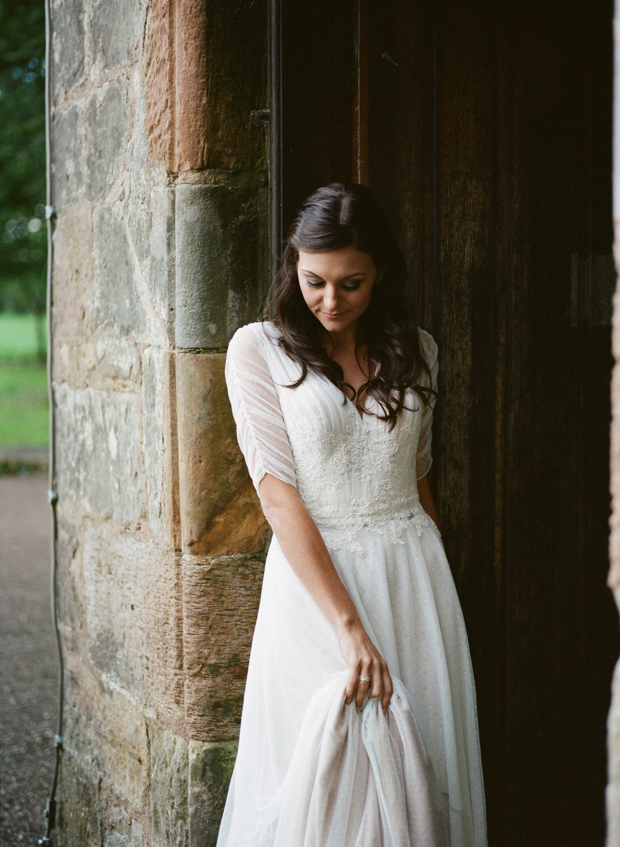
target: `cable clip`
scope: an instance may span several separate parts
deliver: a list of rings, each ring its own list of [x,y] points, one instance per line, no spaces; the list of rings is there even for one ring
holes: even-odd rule
[[[52,505],[56,504],[58,501],[58,494],[56,491],[52,490],[48,490],[48,502],[51,506]]]
[[[52,205],[46,205],[45,208],[45,216],[46,220],[49,220],[57,216],[57,212],[56,208]]]
[[[54,746],[59,749],[63,749],[63,746],[64,740],[63,736],[57,735],[55,735]]]

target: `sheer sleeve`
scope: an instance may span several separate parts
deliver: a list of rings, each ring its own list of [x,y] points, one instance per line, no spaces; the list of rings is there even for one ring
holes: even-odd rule
[[[432,436],[432,419],[436,398],[436,394],[430,397],[430,404],[422,404],[422,417],[417,452],[416,471],[417,479],[421,479],[429,472],[432,462],[431,448]],[[420,329],[420,341],[423,355],[429,367],[431,376],[431,387],[437,392],[438,355],[437,346],[431,335]]]
[[[260,325],[252,324],[237,330],[229,345],[226,359],[225,374],[229,396],[236,425],[238,441],[256,490],[266,472],[296,487],[296,478],[291,448],[279,401],[269,367],[261,348]]]

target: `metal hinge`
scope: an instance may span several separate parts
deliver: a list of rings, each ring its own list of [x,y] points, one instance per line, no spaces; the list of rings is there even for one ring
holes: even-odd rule
[[[270,114],[270,109],[262,109],[260,110],[252,110],[250,113],[250,120],[253,125],[266,128],[269,126]]]

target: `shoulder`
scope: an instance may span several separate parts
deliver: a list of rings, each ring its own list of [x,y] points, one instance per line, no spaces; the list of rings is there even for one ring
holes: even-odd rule
[[[230,341],[228,347],[228,354],[230,358],[239,355],[263,354],[265,344],[276,343],[279,336],[278,331],[270,322],[253,322],[240,328],[235,332]]]
[[[418,332],[421,350],[424,357],[428,365],[432,368],[437,361],[438,353],[438,347],[433,337],[426,331],[418,327]]]

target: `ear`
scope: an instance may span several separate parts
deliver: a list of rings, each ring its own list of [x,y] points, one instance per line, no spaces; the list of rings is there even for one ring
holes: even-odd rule
[[[385,265],[380,271],[378,271],[376,279],[374,284],[378,284],[382,282],[382,281],[389,269],[389,265]]]

